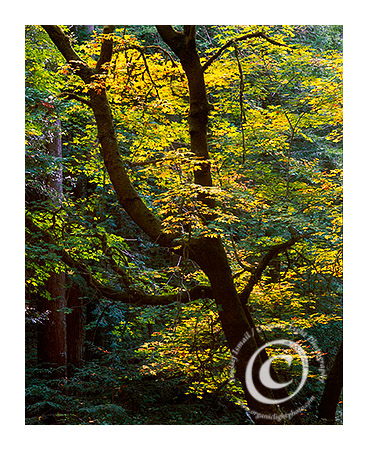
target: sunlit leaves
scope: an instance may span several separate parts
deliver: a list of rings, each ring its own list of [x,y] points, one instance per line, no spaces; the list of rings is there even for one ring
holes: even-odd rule
[[[218,316],[212,305],[207,305],[205,310],[201,304],[195,303],[183,307],[178,311],[177,318],[167,325],[165,332],[154,332],[150,341],[141,346],[136,353],[140,356],[150,355],[150,359],[142,364],[140,368],[142,375],[150,375],[170,377],[179,375],[188,381],[187,393],[195,393],[200,399],[204,392],[216,391],[227,377],[227,367],[229,363],[229,354],[224,345],[224,338]]]

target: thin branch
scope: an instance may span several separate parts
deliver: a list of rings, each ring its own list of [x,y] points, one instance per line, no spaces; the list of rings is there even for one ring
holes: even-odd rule
[[[286,118],[288,122],[291,129],[292,133],[294,133],[294,128],[291,122],[289,117],[286,112],[287,111],[283,111]]]
[[[177,159],[177,156],[172,156],[174,157],[166,157],[158,158],[150,160],[134,162],[129,162],[131,161],[125,160],[125,161],[129,167],[142,167],[150,165],[154,165],[158,163],[163,162],[175,160]]]
[[[213,55],[209,58],[203,66],[203,71],[207,70],[208,67],[230,46],[234,45],[235,42],[239,40],[244,40],[257,37],[261,37],[261,32],[256,32],[258,33],[253,33],[234,39],[232,39],[225,44]]]
[[[222,46],[214,55],[209,58],[203,66],[203,71],[205,71],[227,48],[233,45],[237,42],[247,40],[253,38],[261,37],[262,38],[274,45],[286,47],[290,47],[288,45],[278,42],[268,36],[263,32],[254,32],[256,33],[252,33],[238,37],[239,38],[232,39]]]
[[[236,42],[234,42],[234,44],[235,56],[237,61],[239,73],[240,82],[239,91],[240,116],[240,125],[242,137],[242,145],[243,151],[242,158],[242,162],[243,166],[245,162],[245,155],[246,151],[245,146],[245,136],[243,124],[246,121],[245,112],[243,101],[244,85],[243,75],[241,63],[239,58],[238,49]]]
[[[157,97],[160,99],[159,91],[158,90],[157,86],[154,81],[151,74],[146,58],[146,57],[144,53],[144,49],[141,48],[137,46],[137,49],[140,53],[144,62],[145,67],[146,71],[147,72],[152,84],[154,87],[155,88]]]
[[[244,290],[240,293],[239,297],[243,305],[246,305],[248,301],[251,292],[256,283],[260,280],[263,273],[270,263],[272,259],[289,248],[297,242],[307,236],[294,233],[292,233],[292,237],[287,241],[283,243],[271,247],[268,251],[262,258],[258,264],[256,269],[250,278]]]
[[[308,258],[301,252],[295,249],[293,250],[306,262],[315,270],[317,275],[321,276],[323,279],[329,283],[330,282],[329,278],[322,273],[319,268],[315,265],[314,261]],[[294,269],[293,269],[294,271],[296,270]]]
[[[293,144],[294,139],[298,125],[303,116],[307,113],[305,112],[301,113],[298,118],[295,124],[293,126],[289,117],[286,112],[284,110],[284,114],[289,124],[291,131],[290,141],[288,146],[287,159],[287,176],[286,197],[286,202],[290,201],[289,200],[290,182],[290,162],[291,152]]]
[[[80,275],[85,279],[88,284],[99,292],[103,296],[113,301],[125,303],[133,305],[148,305],[155,306],[168,305],[179,301],[182,303],[188,303],[194,300],[206,298],[213,298],[212,290],[210,286],[195,286],[184,292],[181,291],[170,294],[158,295],[150,295],[135,289],[128,289],[124,291],[106,285],[102,283],[94,277],[86,265],[74,259],[66,250],[62,249],[50,234],[35,224],[28,214],[25,220],[26,226],[30,232],[40,234],[45,243],[50,244],[60,248],[55,253],[60,257],[62,262],[71,268],[77,270]]]
[[[155,88],[157,97],[160,98],[159,92],[157,86],[152,77],[146,57],[145,52],[147,49],[156,48],[163,52],[164,53],[169,57],[171,61],[173,66],[177,66],[175,62],[167,51],[156,45],[146,46],[142,47],[138,45],[132,45],[130,44],[127,46],[123,44],[121,47],[119,46],[113,51],[115,52],[119,52],[123,50],[125,51],[130,50],[137,50],[142,58],[145,66],[146,71],[149,77],[154,88]],[[128,72],[128,77],[129,75],[128,82],[130,77],[130,72]],[[143,74],[145,73],[144,71]]]
[[[177,66],[177,64],[168,51],[167,51],[161,47],[157,45],[150,45],[143,48],[148,49],[154,48],[157,49],[161,52],[165,54],[170,60],[172,64],[172,66]]]
[[[71,92],[62,92],[62,93],[57,96],[57,97],[66,99],[67,100],[75,100],[86,105],[86,106],[91,107],[91,105],[90,101]]]
[[[235,259],[240,266],[240,267],[244,270],[239,273],[233,276],[238,276],[246,271],[251,273],[255,273],[255,268],[249,266],[245,266],[242,262],[238,254],[232,232],[230,236],[232,247],[233,247]]]

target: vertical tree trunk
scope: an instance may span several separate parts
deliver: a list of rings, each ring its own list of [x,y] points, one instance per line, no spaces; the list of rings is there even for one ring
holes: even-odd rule
[[[194,182],[202,186],[212,186],[211,167],[209,157],[207,137],[208,114],[212,107],[209,103],[207,98],[206,87],[202,68],[196,46],[195,31],[195,26],[184,26],[184,33],[179,33],[173,30],[171,26],[157,26],[157,29],[162,38],[169,46],[179,58],[187,77],[189,90],[189,114],[188,119],[191,151],[194,153],[197,159],[197,166],[194,171]],[[215,207],[215,201],[204,194],[199,194],[198,199],[208,206]]]
[[[80,368],[82,363],[84,352],[84,324],[83,309],[80,290],[77,285],[73,284],[70,288],[68,294],[68,299],[67,303],[68,307],[72,309],[72,312],[67,314],[67,340],[68,360],[68,364],[74,367]],[[70,368],[69,373],[71,374],[74,369]]]
[[[333,365],[327,378],[324,391],[321,400],[319,410],[319,418],[326,419],[329,423],[333,424],[335,421],[336,410],[337,406],[340,396],[343,384],[343,343],[341,343],[340,347],[334,361]]]
[[[248,405],[253,410],[260,414],[276,417],[280,412],[276,406],[271,404],[264,404],[257,401],[249,391],[245,379],[246,366],[251,357],[258,349],[259,336],[256,329],[252,327],[254,321],[250,323],[241,303],[234,284],[231,271],[224,248],[220,239],[202,238],[191,245],[191,258],[198,263],[210,280],[213,293],[218,309],[221,322],[230,350],[234,351],[247,333],[249,334],[246,344],[242,346],[236,356],[235,366],[237,379],[241,382]],[[258,391],[264,396],[270,399],[275,399],[273,391],[262,385],[258,380],[254,378],[254,383]],[[259,373],[265,355],[259,355],[254,364],[254,372]],[[272,419],[255,418],[256,422],[260,424],[267,424],[278,423]]]
[[[46,290],[50,293],[51,299],[42,299],[42,311],[48,311],[48,320],[40,325],[38,356],[39,361],[56,367],[65,366],[67,362],[66,324],[65,313],[59,310],[65,307],[65,273],[60,273],[51,275],[46,284]]]
[[[38,356],[40,361],[57,367],[62,366],[66,366],[67,358],[66,318],[64,312],[60,310],[66,306],[65,297],[65,273],[51,273],[49,278],[46,283],[46,289],[50,295],[50,300],[43,298],[41,307],[43,311],[49,311],[48,316],[48,320],[40,326],[39,339]],[[50,190],[50,194],[56,206],[61,205],[63,189],[62,182],[62,169],[61,165],[48,177],[47,183]],[[50,156],[57,158],[62,158],[62,145],[61,138],[60,119],[55,122],[55,130],[51,139],[47,146],[47,151]]]

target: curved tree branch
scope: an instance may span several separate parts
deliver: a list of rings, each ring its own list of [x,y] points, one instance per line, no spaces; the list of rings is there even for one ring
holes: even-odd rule
[[[82,79],[86,83],[90,83],[91,78],[94,74],[94,70],[84,61],[81,58],[75,51],[72,46],[71,42],[69,38],[62,30],[59,26],[53,25],[43,25],[43,27],[50,37],[52,41],[56,46],[65,59],[76,72]]]
[[[85,106],[91,107],[91,102],[86,99],[72,92],[67,92],[65,91],[60,94],[56,97],[68,100],[75,100],[81,103],[87,105]]]
[[[239,38],[232,39],[225,44],[212,56],[204,63],[203,68],[203,72],[208,69],[209,66],[229,47],[233,45],[237,42],[259,37],[264,39],[274,45],[286,47],[290,47],[288,45],[278,42],[268,36],[263,32],[256,32],[237,37]]]
[[[307,235],[293,234],[292,232],[292,237],[287,241],[283,243],[278,244],[270,248],[266,254],[262,258],[258,264],[257,267],[250,277],[249,281],[244,289],[239,295],[239,297],[243,305],[246,306],[248,302],[249,297],[256,283],[260,280],[263,273],[270,263],[272,259],[289,248]]]
[[[126,172],[120,153],[110,106],[105,89],[101,87],[96,89],[91,82],[96,72],[80,59],[72,47],[69,39],[58,26],[45,26],[44,28],[52,40],[69,64],[76,62],[79,69],[77,73],[87,85],[90,102],[96,121],[99,141],[101,145],[103,159],[112,184],[113,184],[119,203],[131,217],[136,224],[155,242],[165,247],[174,247],[173,239],[178,236],[163,232],[160,219],[148,208],[133,186]],[[101,67],[111,56],[113,42],[110,37],[105,39],[101,49],[101,53],[98,66]],[[105,34],[111,34],[113,31],[110,26],[104,27]]]
[[[141,306],[147,305],[156,306],[168,305],[176,302],[187,303],[198,299],[209,298],[213,298],[212,290],[210,286],[195,286],[185,291],[181,291],[162,295],[150,295],[136,289],[129,288],[123,291],[114,287],[103,284],[92,275],[88,267],[84,264],[74,259],[67,251],[60,247],[51,234],[36,225],[29,216],[25,218],[26,228],[34,234],[41,235],[44,242],[59,248],[55,252],[60,258],[62,262],[70,268],[76,270],[91,287],[95,289],[103,296],[113,301],[134,305]]]

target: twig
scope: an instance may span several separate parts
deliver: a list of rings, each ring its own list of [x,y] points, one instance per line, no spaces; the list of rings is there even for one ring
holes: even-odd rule
[[[242,162],[243,166],[245,162],[245,152],[246,154],[245,145],[245,135],[243,126],[243,122],[246,122],[244,106],[243,101],[244,85],[243,74],[241,64],[239,59],[238,48],[236,42],[234,42],[234,44],[235,56],[237,61],[239,73],[240,82],[239,89],[239,93],[240,115],[240,125],[242,137],[242,145],[243,151],[242,158]]]
[[[249,273],[253,273],[255,272],[255,268],[245,266],[241,261],[238,254],[232,232],[230,235],[230,237],[231,241],[234,252],[234,255],[237,262],[241,267],[243,270],[241,273],[244,273],[244,271],[251,272]],[[238,274],[240,275],[240,273]]]
[[[71,92],[63,92],[56,97],[68,99],[75,100],[88,106],[89,107],[91,107],[91,105],[90,101]]]
[[[243,291],[239,296],[240,299],[243,305],[246,305],[248,301],[251,292],[256,283],[260,280],[263,273],[270,263],[272,259],[290,247],[303,238],[307,236],[299,234],[293,232],[292,236],[289,240],[271,247],[268,251],[262,258],[258,264],[257,268],[251,276],[246,286]]]
[[[214,55],[210,57],[202,67],[203,67],[203,72],[222,54],[224,50],[225,50],[232,45],[237,42],[247,40],[247,39],[260,37],[266,40],[274,45],[280,46],[289,47],[288,45],[278,42],[269,37],[263,32],[254,32],[256,33],[252,33],[238,37],[239,38],[232,39],[222,46]]]

